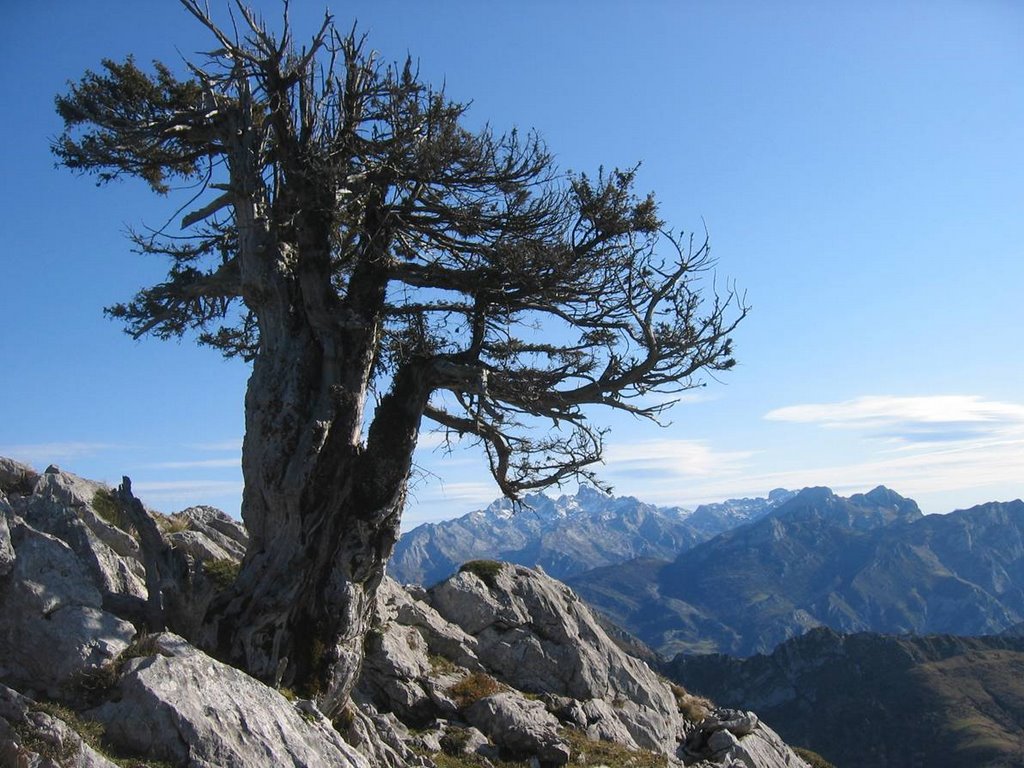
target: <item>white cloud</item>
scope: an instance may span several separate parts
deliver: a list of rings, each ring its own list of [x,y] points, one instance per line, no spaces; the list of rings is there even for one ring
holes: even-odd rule
[[[678,478],[710,476],[725,473],[734,473],[742,469],[754,454],[750,451],[719,451],[700,441],[673,439],[629,442],[616,442],[609,445],[605,452],[605,464],[608,472],[629,474],[639,470],[648,473],[658,472]]]
[[[188,444],[186,447],[193,450],[213,452],[230,451],[240,453],[242,449],[242,443],[243,441],[241,437],[237,437],[218,441]]]
[[[243,485],[240,481],[226,481],[182,479],[182,480],[146,481],[133,482],[133,491],[147,504],[156,508],[171,511],[193,505],[206,504],[223,507],[226,512],[237,515],[237,505],[242,493]]]
[[[240,468],[241,464],[241,457],[235,457],[233,458],[211,459],[159,462],[146,465],[147,468],[158,469],[184,469],[207,468]]]
[[[850,429],[873,429],[906,425],[961,424],[1001,426],[1008,424],[1024,426],[1024,405],[985,400],[978,396],[963,395],[909,397],[891,396],[865,396],[837,403],[805,404],[774,409],[763,417],[769,420],[819,424],[827,428]]]
[[[95,455],[119,447],[112,444],[97,442],[52,442],[50,443],[26,444],[0,446],[0,456],[5,456],[34,465],[46,465]]]
[[[835,490],[866,489],[882,483],[910,497],[932,495],[937,501],[944,497],[973,498],[976,504],[990,499],[973,497],[974,489],[1017,495],[1024,473],[1024,404],[988,400],[971,394],[915,397],[867,396],[841,402],[797,405],[776,409],[764,415],[768,420],[817,425],[824,428],[860,432],[860,446],[871,451],[863,459],[746,477],[747,482],[761,487],[827,485]],[[950,507],[933,511],[949,511]]]

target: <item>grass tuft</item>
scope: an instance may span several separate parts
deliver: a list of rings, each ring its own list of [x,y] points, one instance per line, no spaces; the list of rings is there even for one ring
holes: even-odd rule
[[[497,587],[497,577],[503,569],[504,564],[493,560],[480,559],[469,561],[460,566],[459,571],[461,573],[466,572],[471,573],[479,577],[488,587],[493,588]]]
[[[241,563],[231,558],[216,558],[202,561],[202,567],[204,572],[208,576],[218,589],[224,590],[228,589],[233,585],[239,574],[241,567]]]
[[[481,672],[473,672],[449,687],[447,692],[453,699],[461,710],[480,700],[504,690],[503,686],[491,676]]]
[[[99,489],[94,493],[91,503],[91,507],[96,514],[108,523],[126,531],[131,531],[135,529],[126,519],[114,490],[105,487]]]

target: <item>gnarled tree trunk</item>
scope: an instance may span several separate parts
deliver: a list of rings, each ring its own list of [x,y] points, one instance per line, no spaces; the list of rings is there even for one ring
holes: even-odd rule
[[[245,397],[246,426],[242,462],[244,479],[243,516],[251,541],[235,587],[208,611],[206,642],[220,654],[270,684],[290,686],[317,698],[327,713],[342,708],[358,673],[374,597],[397,537],[421,416],[430,393],[425,369],[410,364],[396,372],[391,391],[380,400],[366,436],[362,434],[367,396],[379,340],[383,285],[370,274],[354,276],[351,288],[363,295],[343,312],[317,293],[327,281],[322,275],[304,282],[304,272],[326,266],[326,261],[310,257],[307,248],[298,274],[270,268],[260,261],[261,301],[256,301],[261,343]]]

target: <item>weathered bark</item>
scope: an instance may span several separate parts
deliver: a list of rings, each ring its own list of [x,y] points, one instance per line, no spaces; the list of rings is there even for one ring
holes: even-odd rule
[[[381,399],[365,442],[361,430],[372,362],[373,319],[331,335],[315,328],[303,311],[302,293],[294,283],[290,288],[295,299],[264,311],[260,353],[255,361],[246,396],[246,431],[243,449],[244,498],[243,515],[250,537],[250,545],[232,593],[210,607],[206,640],[220,654],[270,684],[291,686],[317,697],[327,713],[342,708],[362,662],[362,637],[366,633],[376,590],[397,537],[412,454],[429,391],[425,368],[412,366],[395,378],[391,392]]]

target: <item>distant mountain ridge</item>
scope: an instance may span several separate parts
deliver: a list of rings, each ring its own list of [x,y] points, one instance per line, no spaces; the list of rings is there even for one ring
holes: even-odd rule
[[[661,507],[644,503],[633,497],[614,497],[582,485],[576,494],[552,498],[542,494],[526,495],[522,509],[515,509],[507,499],[499,499],[487,507],[444,522],[423,525],[401,536],[388,566],[388,574],[400,582],[431,585],[455,573],[463,562],[474,559],[495,559],[532,567],[539,566],[559,580],[597,568],[641,557],[666,560],[732,527],[755,520],[796,494],[791,491],[776,489],[766,498],[740,499],[700,506],[692,512],[681,507]]]
[[[923,516],[915,503],[882,486],[868,493],[842,498],[826,488],[807,488],[763,517],[686,550],[670,562],[647,559],[605,567],[567,581],[589,602],[662,654],[722,652],[741,656],[770,652],[777,644],[821,625],[845,632],[996,634],[1024,620],[1024,502],[990,503],[944,515]]]
[[[720,655],[678,656],[664,672],[700,695],[710,696],[724,706],[748,705],[777,725],[780,735],[789,742],[807,745],[841,768],[867,765],[894,768],[950,768],[1024,765],[1024,637],[889,636],[867,633],[840,635],[826,628],[819,628],[779,646],[772,653],[742,660]]]

